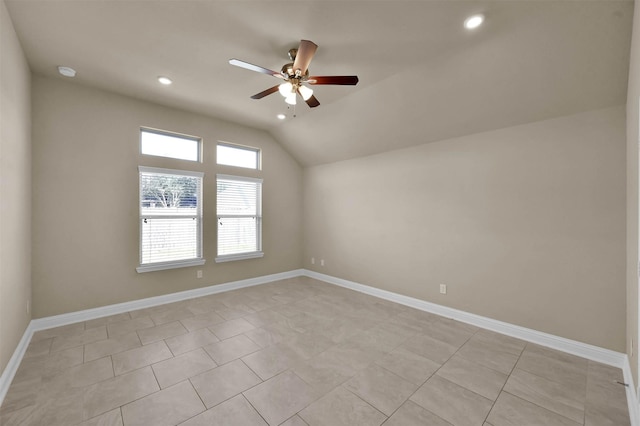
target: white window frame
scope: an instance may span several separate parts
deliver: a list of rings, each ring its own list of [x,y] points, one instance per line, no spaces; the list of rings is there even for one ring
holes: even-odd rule
[[[139,207],[139,265],[135,270],[140,273],[179,268],[204,265],[206,261],[203,257],[202,244],[202,226],[203,222],[202,195],[203,189],[204,173],[200,172],[150,167],[142,166],[138,166],[139,186],[139,195],[138,199]],[[142,208],[142,182],[139,176],[143,173],[150,173],[181,176],[196,177],[200,178],[200,193],[198,197],[198,206],[195,217],[197,221],[197,246],[196,250],[197,254],[197,258],[151,263],[142,263],[143,254],[142,251],[142,222],[147,216],[143,215]],[[177,215],[153,215],[153,218],[158,219],[192,218],[194,215],[175,216]]]
[[[262,249],[262,187],[263,179],[240,176],[221,174],[216,174],[216,189],[217,187],[218,180],[231,180],[258,183],[260,184],[260,190],[257,194],[258,199],[256,203],[257,209],[257,215],[219,215],[216,210],[216,218],[219,228],[220,219],[225,218],[234,217],[238,218],[245,217],[256,217],[256,240],[257,249],[256,251],[232,254],[224,255],[218,255],[215,259],[216,263],[249,259],[260,258],[264,256]],[[218,240],[216,243],[216,249],[219,250],[219,231],[217,231]]]

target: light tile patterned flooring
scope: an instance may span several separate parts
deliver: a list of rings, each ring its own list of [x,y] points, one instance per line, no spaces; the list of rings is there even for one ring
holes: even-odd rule
[[[301,277],[36,332],[0,410],[0,424],[25,426],[220,425],[350,426],[363,425],[406,426],[419,425],[493,426],[516,425],[583,425],[590,426],[629,425],[625,393],[620,370],[311,279]]]

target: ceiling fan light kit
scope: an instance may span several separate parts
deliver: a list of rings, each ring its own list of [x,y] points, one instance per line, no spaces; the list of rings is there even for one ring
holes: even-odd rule
[[[283,83],[278,86],[280,94],[284,97],[287,97],[291,92],[293,88],[293,86],[290,82],[287,82]]]
[[[285,102],[290,105],[296,105],[297,101],[296,95],[295,93],[291,93],[285,97]]]
[[[288,53],[289,57],[293,62],[285,64],[279,72],[274,71],[236,59],[229,60],[230,64],[236,66],[252,71],[270,75],[283,80],[285,82],[265,90],[255,95],[251,96],[252,99],[260,99],[273,93],[278,92],[285,98],[285,102],[290,105],[296,105],[298,93],[310,108],[318,107],[320,104],[313,94],[313,90],[303,83],[314,85],[356,85],[359,81],[357,76],[310,76],[308,67],[316,51],[318,46],[314,43],[308,40],[301,40],[298,49],[290,49]]]
[[[298,93],[302,96],[303,100],[307,101],[313,94],[313,90],[310,88],[301,84],[298,88]]]

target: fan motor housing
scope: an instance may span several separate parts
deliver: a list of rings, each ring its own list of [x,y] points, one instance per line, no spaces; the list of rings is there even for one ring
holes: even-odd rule
[[[281,73],[286,76],[290,79],[298,79],[302,81],[306,81],[309,76],[309,72],[308,68],[304,74],[305,75],[296,75],[296,74],[293,69],[293,63],[286,63],[281,69]]]

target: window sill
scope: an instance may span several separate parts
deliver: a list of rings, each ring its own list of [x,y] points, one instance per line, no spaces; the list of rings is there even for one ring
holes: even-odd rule
[[[157,263],[140,265],[136,269],[137,273],[142,273],[156,271],[172,269],[187,267],[204,265],[206,261],[205,259],[191,259],[189,260]]]
[[[233,261],[249,259],[258,258],[262,258],[265,254],[261,251],[256,252],[244,253],[228,255],[220,256],[215,258],[215,262],[217,263]]]

